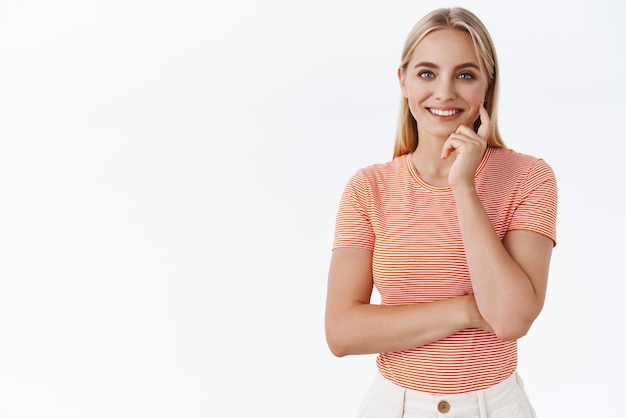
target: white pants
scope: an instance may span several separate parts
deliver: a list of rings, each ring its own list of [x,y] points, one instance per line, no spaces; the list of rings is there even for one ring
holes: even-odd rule
[[[511,376],[500,383],[482,391],[451,395],[434,395],[402,388],[387,380],[378,372],[362,403],[358,416],[360,418],[536,418],[535,413],[524,390],[523,383],[516,371]]]

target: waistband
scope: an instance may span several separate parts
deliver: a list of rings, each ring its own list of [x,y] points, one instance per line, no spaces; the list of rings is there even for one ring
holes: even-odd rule
[[[397,399],[401,396],[404,400],[404,410],[410,414],[421,414],[425,416],[442,417],[450,418],[455,417],[478,416],[486,416],[486,411],[493,411],[510,403],[524,393],[523,382],[516,370],[512,375],[503,381],[485,390],[453,395],[434,395],[403,388],[386,379],[378,372],[375,378],[374,385],[381,391],[392,398]]]

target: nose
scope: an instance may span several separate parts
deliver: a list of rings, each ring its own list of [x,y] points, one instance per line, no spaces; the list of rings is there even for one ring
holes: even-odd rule
[[[438,78],[435,87],[434,96],[437,100],[441,101],[445,101],[452,100],[456,98],[456,94],[454,89],[454,85],[453,81],[449,80],[446,78]]]

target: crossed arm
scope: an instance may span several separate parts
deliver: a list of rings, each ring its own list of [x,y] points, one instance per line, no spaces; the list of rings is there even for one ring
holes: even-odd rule
[[[478,328],[493,332],[502,340],[513,340],[525,335],[542,308],[545,296],[552,242],[549,238],[533,232],[520,230],[509,231],[503,241],[499,240],[475,192],[468,190],[457,196],[457,205],[474,294],[432,302],[398,306],[375,305],[370,303],[373,286],[372,271],[372,250],[352,248],[338,248],[333,251],[329,270],[325,322],[327,342],[334,355],[339,356],[404,350],[439,340],[467,328]]]

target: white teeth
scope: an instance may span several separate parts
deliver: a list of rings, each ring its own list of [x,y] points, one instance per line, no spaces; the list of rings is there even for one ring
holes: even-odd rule
[[[431,108],[430,111],[432,113],[438,116],[451,116],[459,112],[459,110],[443,110]]]

